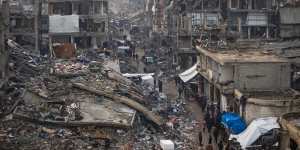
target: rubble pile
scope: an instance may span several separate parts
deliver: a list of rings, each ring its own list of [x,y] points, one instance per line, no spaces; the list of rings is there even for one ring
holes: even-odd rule
[[[138,85],[107,66],[102,62],[90,61],[90,62],[79,60],[52,60],[38,56],[21,52],[16,50],[12,50],[10,62],[10,66],[11,73],[4,85],[1,87],[0,94],[1,98],[0,107],[0,111],[2,120],[0,124],[0,140],[1,144],[0,149],[46,149],[101,149],[105,148],[116,149],[124,148],[135,149],[148,149],[157,148],[161,140],[168,139],[173,140],[178,149],[192,149],[195,145],[190,138],[193,130],[198,125],[191,120],[186,113],[182,104],[178,102],[171,103],[165,98],[154,92],[150,92],[148,88]],[[164,120],[170,120],[166,125]]]

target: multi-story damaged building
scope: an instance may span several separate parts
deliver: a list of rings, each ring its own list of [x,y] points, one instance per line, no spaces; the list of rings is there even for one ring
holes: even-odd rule
[[[97,48],[102,46],[101,44],[106,40],[108,29],[108,0],[93,0],[89,1],[81,0],[49,0],[48,4],[49,6],[49,36],[51,44],[56,43],[71,43],[75,44],[79,48]]]
[[[27,49],[35,49],[36,52],[38,52],[42,49],[47,49],[48,45],[47,43],[48,23],[48,16],[47,1],[43,1],[21,0],[10,0],[9,3],[9,38],[15,41],[21,45],[29,48]]]
[[[291,88],[291,76],[292,72],[289,60],[267,51],[263,51],[256,49],[221,50],[207,49],[197,47],[200,54],[199,59],[198,71],[200,75],[199,93],[201,97],[206,97],[211,104],[214,104],[220,107],[221,111],[229,111],[238,113],[245,118],[247,122],[251,122],[254,119],[262,117],[276,116],[278,117],[287,112],[294,111],[299,111],[300,102],[299,93],[292,89]]]
[[[195,62],[196,51],[193,48],[193,41],[196,39],[210,39],[218,36],[222,28],[223,19],[222,14],[222,0],[205,0],[201,1],[193,0],[186,0],[182,1],[178,0],[172,0],[166,5],[165,12],[165,22],[167,29],[167,36],[171,38],[175,43],[174,49],[175,49],[175,57],[178,62],[181,66],[182,69],[186,68]]]
[[[178,1],[176,5],[177,7],[178,12],[177,21],[177,33],[178,43],[177,43],[179,48],[192,48],[192,40],[195,39],[207,37],[205,38],[211,38],[213,33],[218,33],[221,28],[221,24],[223,19],[221,13],[221,7],[222,5],[221,0],[207,0],[199,1],[194,0],[190,1]]]
[[[275,38],[279,32],[278,27],[275,25],[279,23],[276,13],[275,14],[277,3],[273,0],[227,0],[226,15],[226,20],[228,27],[228,32],[234,34],[237,38],[246,39],[268,39]]]
[[[300,37],[300,18],[299,14],[300,8],[300,2],[295,0],[292,0],[288,1],[280,1],[280,6],[279,10],[280,16],[280,37],[285,38],[291,38]]]
[[[192,0],[185,0],[181,1],[172,1],[172,9],[167,11],[169,15],[167,21],[169,36],[173,38],[177,43],[176,48],[176,54],[181,58],[180,65],[186,68],[192,67],[178,76],[183,80],[185,87],[202,98],[208,100],[209,104],[217,106],[223,111],[230,111],[238,113],[245,118],[247,122],[260,117],[279,116],[287,112],[294,111],[299,111],[300,102],[299,93],[294,90],[295,71],[299,63],[298,59],[299,57],[295,49],[299,44],[295,41],[284,43],[275,41],[281,38],[288,39],[299,37],[298,1],[260,0],[204,0],[200,1]],[[193,60],[194,56],[198,56],[197,61]],[[270,39],[274,42],[269,43]],[[192,51],[196,49],[197,53]]]

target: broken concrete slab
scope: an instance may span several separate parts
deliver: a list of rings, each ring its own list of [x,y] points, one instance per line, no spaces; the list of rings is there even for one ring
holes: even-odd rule
[[[159,116],[148,110],[147,108],[136,102],[135,101],[125,97],[122,97],[110,94],[96,89],[92,87],[90,87],[80,83],[73,83],[73,86],[76,88],[87,91],[100,96],[104,96],[113,100],[114,101],[119,102],[128,106],[144,114],[146,118],[152,121],[156,124],[160,126],[164,124],[164,123],[163,119]]]

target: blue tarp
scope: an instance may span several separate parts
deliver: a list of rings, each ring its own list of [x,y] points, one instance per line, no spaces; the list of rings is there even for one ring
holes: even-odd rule
[[[221,118],[221,122],[225,127],[229,129],[232,134],[238,134],[244,131],[246,128],[247,127],[245,122],[239,115],[234,113],[226,112],[227,113],[223,113]]]

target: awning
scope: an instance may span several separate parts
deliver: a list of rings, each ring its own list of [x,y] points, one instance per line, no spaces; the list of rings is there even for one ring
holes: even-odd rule
[[[187,82],[194,78],[198,73],[197,68],[198,64],[197,62],[194,66],[184,72],[180,74],[179,75],[180,79],[184,82]]]
[[[250,146],[261,136],[273,129],[280,128],[279,123],[278,125],[277,118],[275,117],[269,117],[265,118],[260,118],[253,121],[251,123],[245,131],[237,135],[230,135],[230,139],[235,138],[236,138],[242,147],[242,149],[246,149],[246,147]]]

